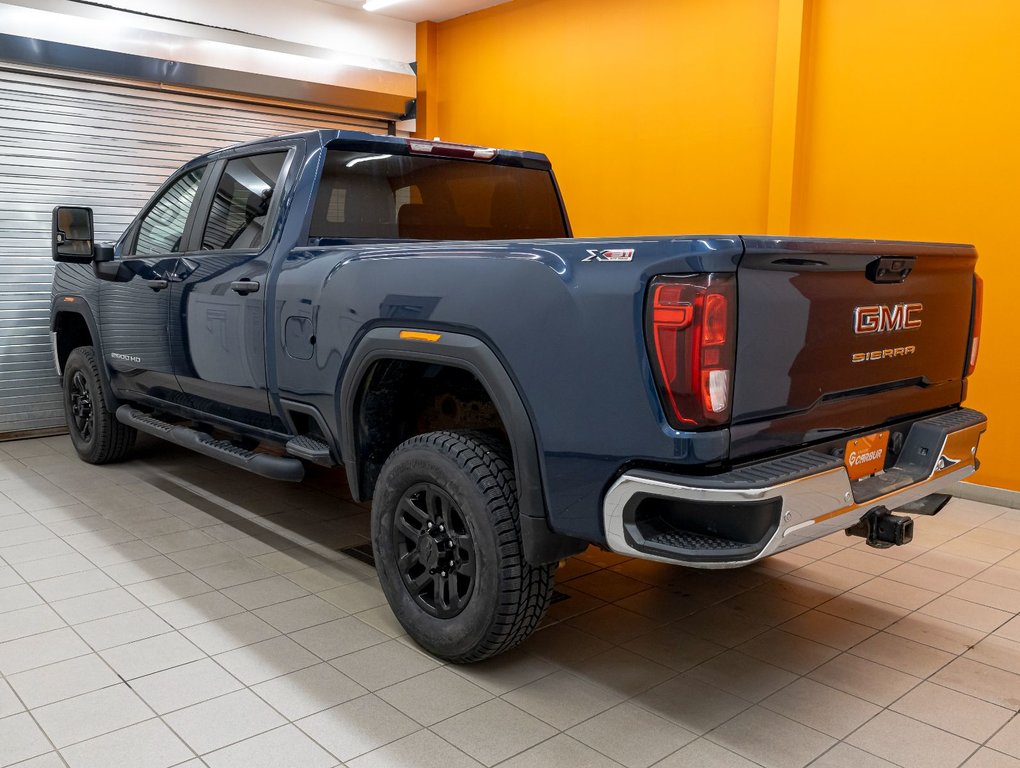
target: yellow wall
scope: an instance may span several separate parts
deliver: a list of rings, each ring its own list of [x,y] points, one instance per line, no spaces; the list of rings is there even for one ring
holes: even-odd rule
[[[577,235],[754,232],[975,242],[986,291],[982,352],[968,402],[990,414],[991,427],[982,444],[983,468],[974,481],[1020,490],[1014,455],[1020,447],[1019,324],[1010,311],[1012,286],[1020,284],[1020,259],[1012,253],[1020,204],[1020,4],[1012,0],[588,0],[517,0],[508,4],[419,30],[419,57],[429,61],[427,132],[449,140],[545,151],[553,161]]]

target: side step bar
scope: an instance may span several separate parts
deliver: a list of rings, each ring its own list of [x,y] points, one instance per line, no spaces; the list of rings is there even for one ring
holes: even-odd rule
[[[304,476],[304,466],[299,459],[252,452],[225,440],[217,439],[205,433],[183,426],[171,424],[135,409],[129,405],[121,405],[116,412],[117,421],[141,431],[270,479],[294,482],[300,482]]]

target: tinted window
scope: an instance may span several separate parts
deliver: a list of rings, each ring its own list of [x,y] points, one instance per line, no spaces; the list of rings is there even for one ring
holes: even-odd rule
[[[327,156],[309,234],[317,238],[524,239],[566,236],[565,222],[549,171],[450,159],[329,150]]]
[[[275,152],[233,159],[227,163],[217,186],[202,241],[202,250],[246,249],[257,248],[264,243],[269,208],[285,157],[286,152]]]
[[[135,255],[156,255],[181,251],[183,233],[205,166],[192,170],[180,177],[155,203],[141,221],[134,251]]]

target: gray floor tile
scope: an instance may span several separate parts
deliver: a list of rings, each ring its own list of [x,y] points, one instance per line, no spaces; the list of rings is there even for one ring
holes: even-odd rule
[[[297,722],[298,727],[339,759],[345,762],[421,729],[418,724],[372,694],[368,694],[323,711]]]
[[[0,679],[0,719],[22,712],[25,708],[20,701],[14,691],[5,680]]]
[[[19,672],[90,653],[91,649],[68,627],[0,643],[0,674],[10,676]]]
[[[197,704],[164,716],[166,722],[197,754],[201,755],[243,740],[285,724],[284,719],[250,691],[241,690],[221,697]]]
[[[566,731],[572,737],[630,768],[646,768],[671,754],[697,737],[694,733],[629,702],[625,702]]]
[[[287,718],[293,721],[306,717],[363,695],[367,690],[330,665],[321,663],[316,665],[278,677],[253,686],[252,690]]]
[[[836,741],[832,738],[762,707],[757,706],[745,711],[708,734],[707,738],[728,749],[768,768],[797,768],[805,766],[831,747]]]
[[[330,660],[389,640],[388,636],[369,626],[355,617],[348,617],[290,633],[293,639],[324,660]]]
[[[148,608],[139,609],[92,621],[78,624],[75,628],[79,635],[95,650],[102,650],[172,631],[171,627]]]
[[[188,759],[195,754],[159,719],[151,719],[62,749],[61,753],[71,768],[113,768],[120,765],[126,768],[168,768]]]
[[[0,766],[8,766],[52,751],[52,745],[27,712],[0,719],[0,744],[3,748],[0,752]]]
[[[119,684],[34,709],[33,714],[46,734],[59,749],[151,718],[153,714],[149,707],[126,685]]]
[[[131,683],[133,690],[159,715],[164,714],[239,690],[244,687],[239,681],[210,659],[202,659],[134,679]]]
[[[67,623],[48,605],[38,605],[27,608],[11,611],[3,615],[0,621],[0,643],[65,627]]]
[[[319,658],[286,636],[280,636],[220,654],[215,657],[217,662],[245,684],[251,686],[282,675],[317,664]]]
[[[29,708],[35,708],[118,684],[120,680],[110,667],[96,654],[89,654],[9,676],[9,681],[21,698]]]
[[[129,680],[200,659],[205,655],[177,631],[164,634],[115,647],[101,652],[102,657],[125,679]]]
[[[277,636],[279,632],[253,614],[243,613],[185,628],[181,632],[206,653],[212,655],[221,653]]]
[[[302,768],[330,768],[336,764],[336,759],[296,727],[291,724],[263,733],[206,755],[203,760],[211,768],[278,768],[291,765]]]
[[[555,735],[557,731],[546,723],[500,699],[493,699],[434,726],[432,730],[447,741],[486,765],[492,765],[523,752]]]
[[[482,765],[428,730],[422,730],[388,744],[353,760],[348,763],[349,768],[390,768],[395,765],[404,768],[478,768]]]
[[[976,744],[942,730],[894,712],[884,711],[866,724],[847,739],[848,743],[907,768],[956,768],[977,748]]]
[[[477,686],[444,667],[441,667],[377,691],[379,697],[423,725],[428,726],[471,708],[491,698],[492,694]]]

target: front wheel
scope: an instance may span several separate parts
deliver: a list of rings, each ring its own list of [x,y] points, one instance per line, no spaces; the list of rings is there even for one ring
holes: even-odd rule
[[[134,447],[137,431],[117,421],[115,415],[107,409],[103,395],[99,367],[93,346],[75,348],[69,355],[63,374],[64,404],[67,426],[73,444],[80,458],[89,463],[98,465],[123,460]]]
[[[504,443],[484,433],[443,431],[419,435],[402,443],[386,460],[378,481],[372,507],[372,540],[380,583],[399,622],[417,643],[436,656],[455,662],[479,661],[515,647],[533,631],[544,614],[552,597],[554,566],[532,566],[524,559],[514,474]]]

